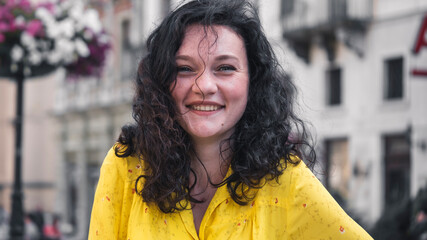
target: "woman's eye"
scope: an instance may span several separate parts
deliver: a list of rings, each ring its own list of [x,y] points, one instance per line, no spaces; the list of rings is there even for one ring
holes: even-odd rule
[[[186,66],[178,66],[177,68],[177,72],[191,72],[193,71],[190,67]]]
[[[235,71],[236,69],[236,68],[230,65],[222,65],[218,67],[218,71],[226,71],[224,72],[231,71]]]

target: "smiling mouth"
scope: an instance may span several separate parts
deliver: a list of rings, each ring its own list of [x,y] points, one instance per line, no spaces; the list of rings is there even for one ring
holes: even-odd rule
[[[222,108],[222,106],[214,105],[192,105],[188,107],[190,108],[190,109],[198,111],[215,111],[221,108]]]

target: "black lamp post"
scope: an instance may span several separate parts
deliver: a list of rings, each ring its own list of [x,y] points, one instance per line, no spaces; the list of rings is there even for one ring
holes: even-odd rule
[[[24,72],[25,67],[21,64],[16,64],[16,71],[12,72],[8,66],[11,66],[11,60],[6,54],[2,54],[3,59],[0,62],[0,76],[12,79],[16,84],[16,116],[14,121],[15,129],[15,147],[14,180],[12,196],[12,206],[10,222],[10,230],[9,232],[11,240],[22,240],[25,232],[23,199],[24,197],[22,186],[22,160],[23,150],[22,146],[23,132],[24,86],[25,79]],[[31,73],[28,77],[42,76],[53,72],[57,67],[44,62],[36,67],[31,68],[29,67],[26,69]],[[4,48],[0,48],[0,52],[7,50],[7,46]]]
[[[12,197],[12,209],[10,227],[10,236],[12,240],[16,240],[23,239],[24,233],[24,215],[23,204],[22,181],[21,171],[22,159],[22,137],[23,133],[22,129],[23,125],[23,106],[24,76],[22,71],[18,71],[15,76],[16,86],[16,117],[14,121],[15,127],[15,156],[14,177],[14,181]]]

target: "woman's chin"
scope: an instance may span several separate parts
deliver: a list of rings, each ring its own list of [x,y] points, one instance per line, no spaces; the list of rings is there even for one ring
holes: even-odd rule
[[[190,129],[187,131],[193,139],[193,140],[197,140],[201,141],[205,140],[220,141],[225,139],[231,136],[231,129],[227,130],[229,131],[224,131],[224,129],[220,126],[221,127],[213,128],[204,128]]]

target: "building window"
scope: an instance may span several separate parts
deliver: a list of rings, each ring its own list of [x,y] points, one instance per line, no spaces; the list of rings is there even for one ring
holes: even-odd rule
[[[410,177],[410,145],[408,139],[407,134],[399,134],[397,135],[388,135],[383,137],[384,146],[385,187],[385,205],[388,206],[396,204],[409,197]]]
[[[132,77],[132,72],[134,69],[132,49],[130,41],[130,21],[127,19],[122,21],[121,28],[121,80],[128,80]]]
[[[343,20],[345,20],[346,16],[347,16],[347,5],[346,7],[347,1],[339,0],[330,0],[329,2],[328,0],[329,21],[333,24]]]
[[[282,0],[281,3],[281,16],[285,16],[293,12],[295,0]]]
[[[327,71],[326,75],[327,81],[327,104],[332,106],[335,105],[340,105],[342,101],[342,88],[341,73],[341,69],[339,68],[334,68],[336,69],[331,69]]]
[[[401,99],[403,96],[403,58],[401,57],[397,57],[399,58],[394,58],[385,60],[384,69],[385,67],[385,99],[389,100],[396,99]]]
[[[326,187],[340,205],[345,204],[349,196],[349,186],[351,174],[351,167],[349,159],[348,142],[347,138],[341,138],[339,139],[331,139],[325,140],[325,166],[326,172],[325,177],[325,185]]]

